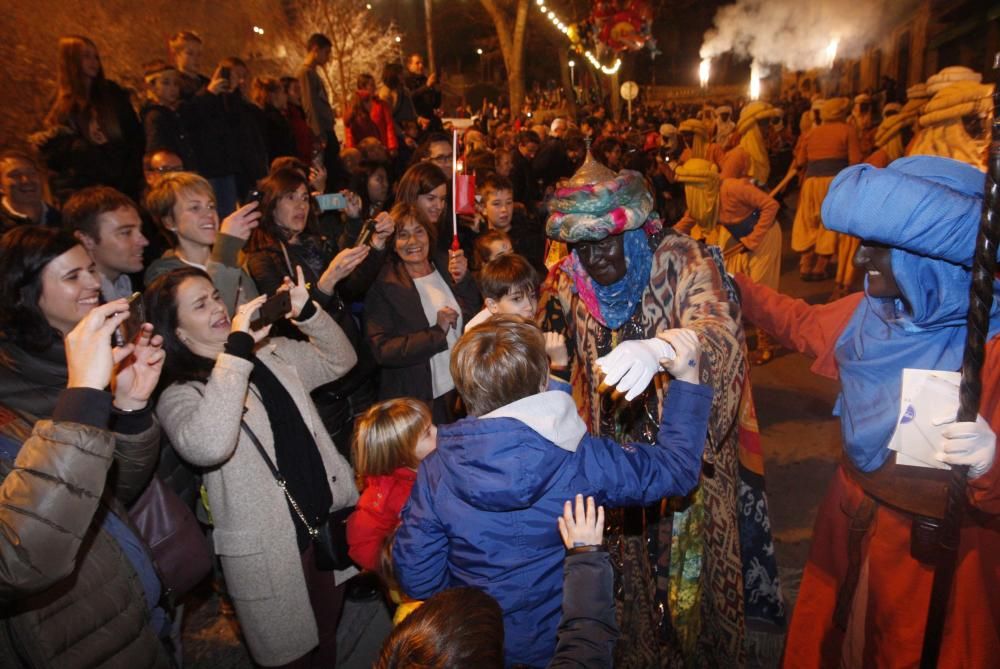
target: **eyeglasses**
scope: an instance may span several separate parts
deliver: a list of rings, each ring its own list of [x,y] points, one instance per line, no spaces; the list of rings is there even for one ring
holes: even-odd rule
[[[161,174],[185,171],[183,165],[161,165],[163,166],[149,168],[147,171]]]

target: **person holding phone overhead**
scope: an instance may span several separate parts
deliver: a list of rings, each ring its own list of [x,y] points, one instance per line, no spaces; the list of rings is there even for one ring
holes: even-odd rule
[[[340,325],[357,352],[359,363],[350,373],[313,395],[328,430],[341,451],[348,454],[353,416],[363,411],[374,399],[374,359],[350,311],[350,304],[362,300],[366,290],[374,281],[387,253],[386,242],[394,228],[387,214],[379,217],[369,244],[340,249],[335,240],[320,234],[306,179],[299,170],[280,169],[261,182],[261,223],[251,236],[248,246],[247,265],[254,282],[263,293],[272,294],[280,288],[286,276],[293,276],[295,267],[301,267],[308,283],[311,298]],[[360,214],[360,200],[356,195],[347,193],[345,213],[350,219]],[[301,338],[301,334],[287,322],[279,322],[274,333],[293,338]]]
[[[204,470],[204,479],[215,528],[214,545],[221,560],[242,632],[254,661],[261,666],[283,666],[298,660],[308,666],[334,666],[336,659],[336,630],[342,608],[345,582],[356,570],[320,571],[310,530],[323,524],[329,513],[352,505],[358,500],[351,469],[325,432],[308,392],[345,375],[358,360],[349,341],[327,312],[310,299],[303,270],[296,267],[296,282],[286,279],[280,289],[289,292],[290,309],[285,318],[308,338],[307,342],[269,336],[271,325],[255,331],[250,326],[267,297],[261,296],[240,307],[232,319],[207,273],[188,266],[158,277],[145,292],[148,313],[157,331],[163,334],[166,357],[157,414],[165,431],[181,458]],[[287,498],[259,449],[263,449],[286,482]]]

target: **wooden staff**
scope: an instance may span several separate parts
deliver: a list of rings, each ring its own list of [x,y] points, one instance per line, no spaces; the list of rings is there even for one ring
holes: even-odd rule
[[[993,102],[992,139],[988,156],[982,212],[973,265],[967,326],[967,335],[962,367],[962,377],[959,392],[960,404],[957,421],[969,422],[977,420],[982,389],[981,374],[990,322],[1000,234],[1000,86],[994,89]],[[933,669],[937,667],[946,616],[956,567],[961,525],[966,501],[967,466],[951,465],[946,512],[939,532],[940,550],[935,570],[921,656],[921,669]],[[994,70],[1000,65],[1000,52],[994,60]]]

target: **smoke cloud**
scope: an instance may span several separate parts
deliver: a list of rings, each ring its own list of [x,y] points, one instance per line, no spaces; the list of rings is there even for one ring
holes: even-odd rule
[[[701,52],[701,58],[712,58],[729,51],[763,65],[781,65],[796,70],[830,66],[829,45],[838,39],[837,57],[858,57],[867,45],[879,38],[917,4],[915,0],[864,0],[852,2],[848,0],[738,0],[735,4],[721,7],[716,14],[713,28],[706,32]]]

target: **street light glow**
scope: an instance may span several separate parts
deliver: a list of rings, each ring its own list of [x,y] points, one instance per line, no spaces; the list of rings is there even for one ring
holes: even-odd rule
[[[476,51],[477,54],[481,56],[482,54],[483,56],[483,49],[481,48],[477,48]]]
[[[395,42],[398,43],[402,42],[401,41],[401,37],[397,35],[395,38]]]
[[[568,65],[571,68],[575,67],[576,64],[574,60],[569,60]]]

